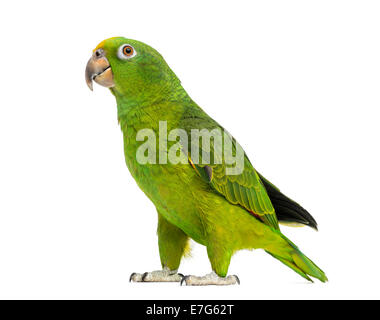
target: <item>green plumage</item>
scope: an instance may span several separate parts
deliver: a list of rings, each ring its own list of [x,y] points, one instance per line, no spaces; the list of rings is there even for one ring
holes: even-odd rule
[[[188,163],[168,164],[158,164],[159,157],[157,152],[156,164],[140,164],[136,159],[136,152],[143,141],[136,141],[137,134],[141,129],[151,128],[159,137],[159,121],[166,121],[168,131],[178,128],[185,130],[189,136],[192,129],[221,129],[221,126],[210,117],[188,96],[178,79],[158,52],[141,42],[123,38],[111,38],[101,43],[98,47],[103,49],[112,69],[115,85],[110,89],[117,101],[118,117],[123,134],[126,165],[139,186],[158,209],[158,234],[159,248],[162,265],[174,270],[179,267],[181,257],[185,254],[189,237],[207,247],[207,253],[213,270],[220,276],[226,276],[231,257],[237,250],[246,249],[261,248],[305,278],[311,280],[309,276],[317,278],[323,282],[327,280],[325,274],[280,232],[278,221],[294,222],[306,224],[316,227],[315,220],[300,206],[285,196],[274,186],[256,171],[246,155],[244,155],[244,169],[240,175],[226,175],[226,163],[224,158],[221,163],[214,162],[206,165],[199,163],[193,164],[191,151],[182,155],[188,158]],[[123,60],[118,57],[118,48],[124,44],[128,44],[134,47],[136,54],[132,59]],[[156,146],[158,152],[162,146],[157,140]],[[236,142],[231,138],[232,145],[236,148]],[[198,153],[202,154],[202,143]],[[175,143],[169,143],[168,148]]]

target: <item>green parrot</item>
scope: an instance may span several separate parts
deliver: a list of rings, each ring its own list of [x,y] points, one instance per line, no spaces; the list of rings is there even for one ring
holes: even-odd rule
[[[314,277],[325,283],[327,278],[323,271],[300,251],[296,246],[280,232],[279,223],[305,225],[317,229],[316,221],[305,209],[282,193],[256,170],[238,143],[214,120],[203,111],[189,96],[174,73],[156,50],[141,42],[120,37],[103,40],[94,50],[85,70],[86,83],[92,91],[93,81],[109,89],[116,99],[118,119],[123,135],[125,159],[127,167],[138,185],[155,206],[158,214],[158,244],[162,270],[132,274],[129,281],[142,282],[153,282],[176,281],[186,285],[228,285],[241,283],[236,275],[227,275],[232,254],[243,249],[262,249],[309,281]],[[188,253],[190,238],[206,247],[211,266],[212,272],[204,276],[184,275],[177,273],[181,259]],[[208,140],[198,133],[211,132]],[[231,152],[219,152],[222,148],[230,146]]]

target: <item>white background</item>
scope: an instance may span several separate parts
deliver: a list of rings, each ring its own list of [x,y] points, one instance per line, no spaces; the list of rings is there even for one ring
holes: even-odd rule
[[[93,1],[13,1],[2,4],[0,55],[1,59],[0,150],[0,298],[67,299],[179,299],[194,298],[207,299],[379,298],[379,202],[380,4],[375,1]],[[181,287],[177,284],[137,284],[128,282],[130,273],[149,271],[160,268],[155,230],[157,219],[154,207],[135,184],[124,163],[121,133],[117,123],[115,99],[107,90],[96,85],[92,94],[84,82],[84,69],[94,47],[102,40],[113,36],[124,36],[148,43],[162,53],[193,99],[237,138],[248,154],[255,167],[287,194],[308,209],[319,223],[319,233],[307,228],[282,228],[283,232],[325,271],[330,280],[327,284],[309,284],[292,271],[260,250],[238,252],[231,262],[230,273],[239,275],[242,285],[233,287]],[[202,275],[211,271],[204,247],[193,243],[193,258],[184,260],[180,268],[181,273]]]

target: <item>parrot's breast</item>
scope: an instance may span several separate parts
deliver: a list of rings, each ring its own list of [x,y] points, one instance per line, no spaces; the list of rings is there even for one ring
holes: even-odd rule
[[[136,155],[139,144],[135,141],[136,133],[132,130],[128,130],[129,135],[124,135],[124,142],[125,158],[126,164],[131,174],[140,188],[154,204],[163,216],[171,223],[179,227],[192,238],[203,245],[205,241],[204,236],[205,232],[199,215],[201,194],[197,193],[201,184],[205,184],[199,177],[189,164],[174,164],[170,163],[162,164],[157,163],[155,164],[140,164],[136,159]]]

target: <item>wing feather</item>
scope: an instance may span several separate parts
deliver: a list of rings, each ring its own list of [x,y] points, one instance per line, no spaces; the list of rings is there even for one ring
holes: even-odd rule
[[[201,177],[229,202],[236,205],[240,205],[253,215],[258,218],[266,224],[276,229],[279,229],[277,217],[273,206],[261,179],[244,152],[243,159],[244,166],[240,174],[228,175],[226,169],[231,168],[230,161],[226,161],[225,155],[214,154],[214,140],[210,141],[210,149],[202,150],[202,139],[198,138],[197,142],[199,146],[197,162],[191,157],[190,149],[186,153],[191,165]],[[199,130],[206,129],[210,131],[214,129],[220,129],[225,133],[222,128],[212,119],[207,116],[202,110],[191,108],[192,115],[190,118],[185,111],[185,116],[179,124],[180,128],[185,129],[190,139],[188,146],[193,146],[193,137],[191,133],[194,128]],[[233,147],[232,151],[236,153],[237,147],[241,148],[231,136],[223,136],[229,139],[228,143]],[[210,156],[211,163],[203,164],[202,155]]]

